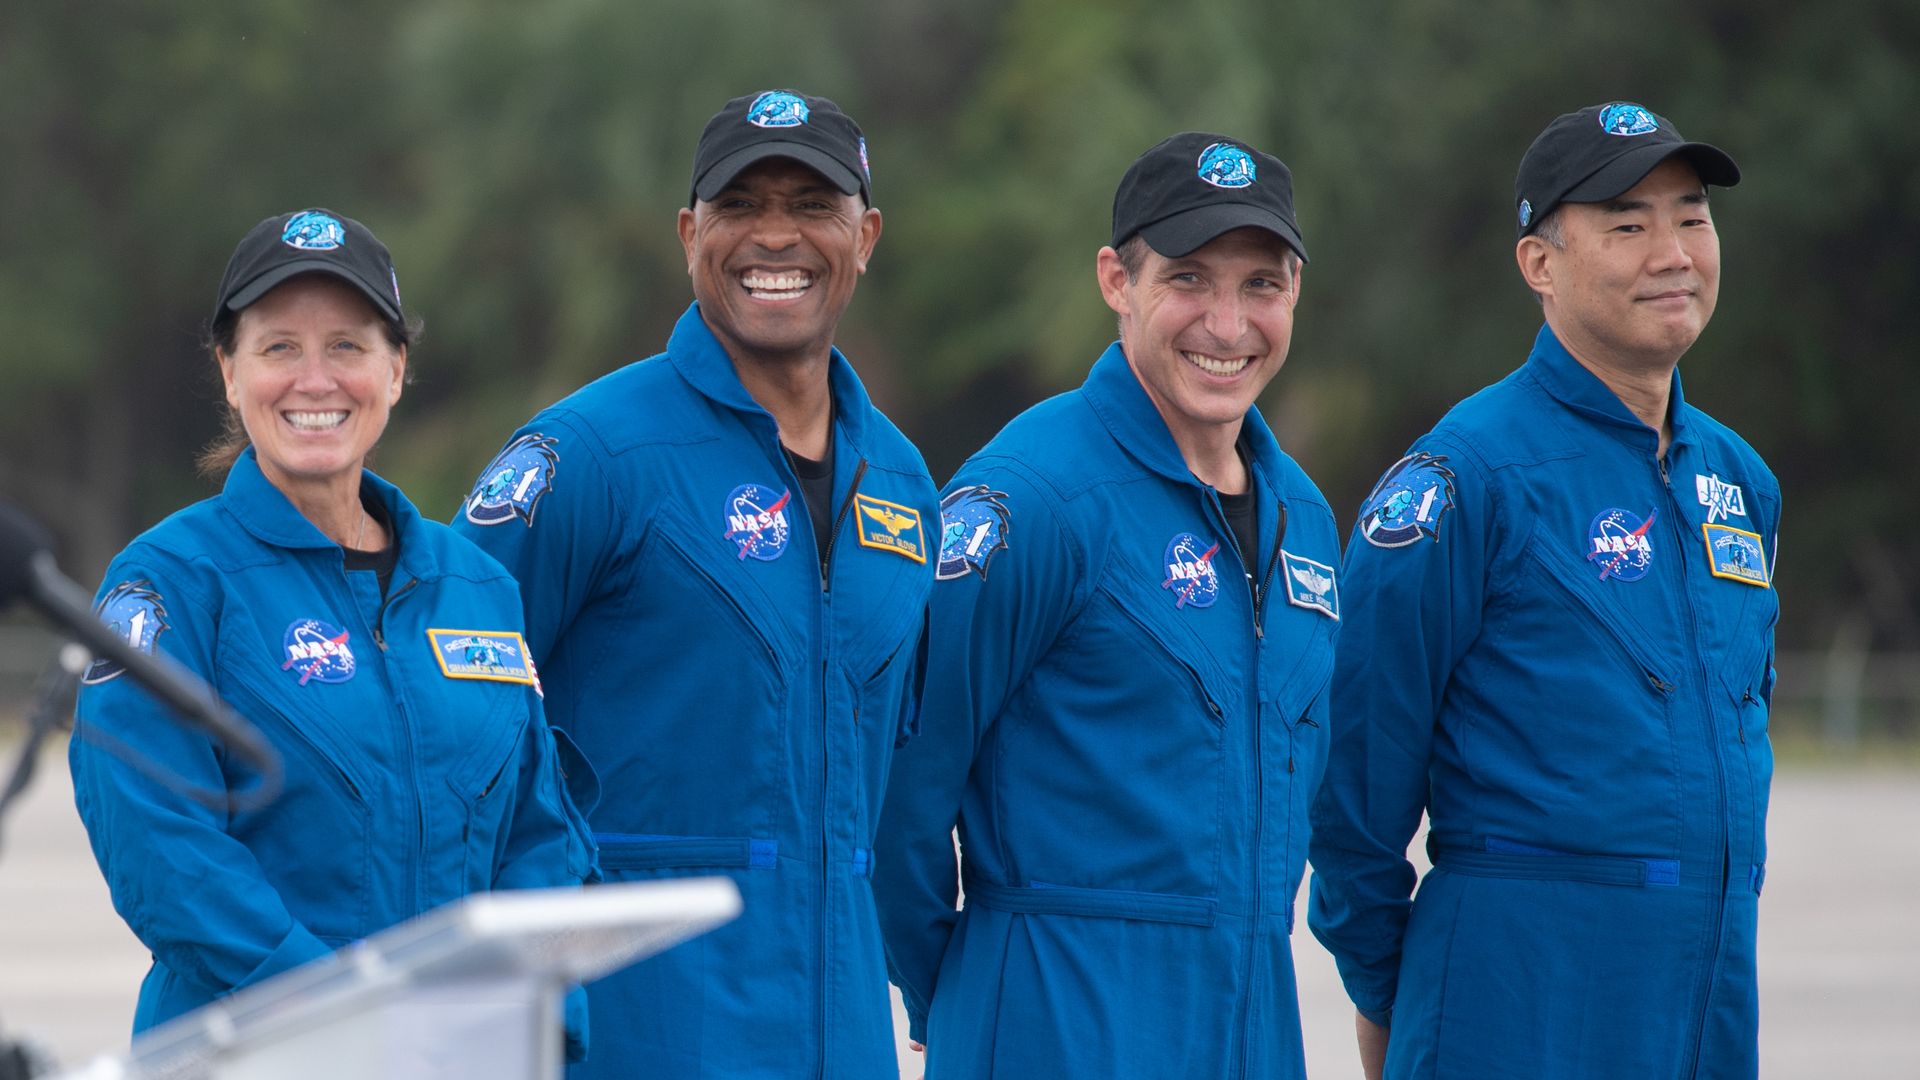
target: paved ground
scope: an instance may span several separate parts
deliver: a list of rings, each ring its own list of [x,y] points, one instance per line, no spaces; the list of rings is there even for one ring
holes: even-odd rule
[[[1762,1075],[1768,1080],[1909,1080],[1920,1075],[1920,840],[1920,770],[1896,768],[1843,770],[1786,769],[1776,782],[1771,829],[1772,858],[1762,910],[1760,958],[1763,993]],[[59,747],[44,760],[40,779],[0,835],[0,1031],[34,1038],[71,1066],[123,1044],[135,988],[146,967],[146,954],[113,913],[72,806],[63,753]],[[1349,1012],[1328,956],[1304,930],[1295,939],[1310,1071],[1317,1079],[1358,1076]],[[903,1076],[918,1076],[917,1056],[902,1049]],[[10,768],[12,749],[0,756]]]

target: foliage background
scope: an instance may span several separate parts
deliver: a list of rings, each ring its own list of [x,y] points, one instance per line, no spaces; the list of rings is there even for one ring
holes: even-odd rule
[[[1689,397],[1738,429],[1770,459],[1786,489],[1782,646],[1819,649],[1839,634],[1883,650],[1920,651],[1920,560],[1913,555],[1915,467],[1907,437],[1920,396],[1917,247],[1920,243],[1920,7],[1907,0],[1711,0],[1570,5],[1546,0],[1148,3],[1137,0],[710,0],[706,3],[204,0],[191,4],[45,1],[0,9],[0,491],[56,527],[68,572],[90,582],[130,536],[209,490],[189,464],[216,429],[216,383],[196,339],[228,251],[255,220],[291,208],[326,205],[368,222],[395,251],[407,305],[429,328],[378,464],[430,513],[444,517],[512,426],[579,383],[657,349],[690,296],[673,225],[700,125],[729,95],[787,85],[836,98],[867,130],[885,233],[841,336],[883,406],[920,442],[938,480],[1007,419],[1041,396],[1074,385],[1112,330],[1091,278],[1116,179],[1139,150],[1182,127],[1229,133],[1279,153],[1293,167],[1311,262],[1291,361],[1262,406],[1348,522],[1374,476],[1451,403],[1519,363],[1539,319],[1512,266],[1511,173],[1528,140],[1555,114],[1600,100],[1638,99],[1737,156],[1746,181],[1715,198],[1726,263],[1719,315],[1683,366]]]

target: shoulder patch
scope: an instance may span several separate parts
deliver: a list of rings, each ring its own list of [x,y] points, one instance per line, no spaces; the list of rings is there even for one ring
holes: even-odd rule
[[[919,510],[856,492],[855,503],[860,515],[856,535],[861,546],[891,552],[924,564],[926,560],[924,531]]]
[[[1724,525],[1706,524],[1702,526],[1711,575],[1765,588],[1770,588],[1770,570],[1765,556],[1762,538],[1760,534]]]
[[[1008,496],[982,484],[956,489],[943,498],[941,505],[942,536],[936,572],[936,580],[952,580],[972,574],[984,580],[992,557],[1009,546],[1010,512],[1003,501]]]
[[[1286,572],[1289,604],[1316,611],[1337,621],[1340,617],[1336,572],[1332,566],[1301,556],[1295,555],[1282,549],[1281,553]]]
[[[159,635],[170,627],[163,601],[148,579],[122,581],[106,594],[96,606],[95,614],[117,634],[125,638],[133,648],[151,655],[155,653]],[[95,660],[82,675],[82,682],[89,685],[106,682],[122,674],[125,667],[108,660]]]
[[[522,634],[511,631],[482,631],[429,628],[427,633],[440,669],[446,678],[497,681],[537,686],[537,681]]]
[[[1367,541],[1377,547],[1392,548],[1408,546],[1423,538],[1438,542],[1442,520],[1455,501],[1454,472],[1443,464],[1448,457],[1416,452],[1402,458],[1387,470],[1376,484],[1362,505],[1359,530]]]
[[[483,471],[466,504],[465,515],[468,521],[481,526],[498,525],[518,518],[531,528],[539,501],[551,490],[559,459],[554,438],[536,432],[520,436],[507,445]]]

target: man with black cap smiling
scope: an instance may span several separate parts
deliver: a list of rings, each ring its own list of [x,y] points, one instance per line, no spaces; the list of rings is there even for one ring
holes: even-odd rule
[[[1304,1066],[1288,935],[1305,855],[1306,803],[1325,763],[1326,689],[1341,610],[1336,524],[1323,496],[1279,446],[1254,404],[1286,359],[1305,254],[1282,161],[1222,135],[1181,133],[1148,150],[1127,170],[1115,197],[1112,242],[1095,259],[1100,293],[1119,318],[1119,339],[1097,359],[1083,387],[1029,409],[964,464],[945,490],[921,735],[900,754],[889,788],[876,873],[890,968],[905,997],[913,1039],[926,1045],[928,1079],[1062,1076],[1154,1078],[1301,1077]],[[962,857],[957,871],[951,833],[958,826]]]
[[[831,100],[771,90],[731,100],[706,126],[695,153],[691,204],[678,217],[695,299],[659,356],[619,369],[536,415],[484,470],[455,522],[519,578],[551,722],[577,739],[601,776],[604,796],[590,816],[607,880],[726,874],[739,885],[746,907],[738,921],[591,986],[594,1053],[577,1077],[896,1077],[888,997],[870,883],[874,823],[895,742],[907,735],[932,569],[927,539],[939,510],[921,455],[873,405],[832,338],[880,233],[861,131]]]
[[[1517,264],[1546,317],[1522,368],[1459,405],[1383,475],[1364,505],[1345,559],[1346,633],[1334,682],[1335,734],[1330,766],[1313,811],[1311,927],[1335,956],[1358,1016],[1362,1058],[1368,1077],[1746,1078],[1757,1075],[1755,915],[1765,869],[1764,825],[1772,761],[1766,733],[1777,603],[1771,585],[1781,502],[1777,480],[1744,440],[1684,400],[1676,364],[1705,327],[1717,299],[1720,254],[1707,189],[1739,181],[1735,163],[1716,147],[1684,140],[1669,121],[1638,105],[1614,102],[1557,117],[1526,151],[1516,180]],[[1425,811],[1433,868],[1410,903],[1415,874],[1404,853]]]

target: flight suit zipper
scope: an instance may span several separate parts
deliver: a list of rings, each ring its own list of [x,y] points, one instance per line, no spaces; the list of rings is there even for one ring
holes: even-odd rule
[[[837,539],[855,502],[868,462],[863,458],[858,461],[849,489],[834,518],[831,532],[821,543],[821,604],[818,610],[816,639],[820,644],[820,703],[821,761],[819,802],[821,851],[819,866],[820,897],[817,932],[820,963],[824,971],[828,964],[832,894],[831,818],[830,814],[832,737],[829,713],[830,702],[831,560]],[[817,1000],[816,1030],[819,1034],[816,1076],[826,1076],[827,1040],[829,1032],[827,995],[834,980],[829,976],[822,981]]]
[[[425,815],[421,794],[422,780],[418,770],[418,754],[406,696],[402,691],[401,682],[391,670],[391,652],[384,631],[385,614],[395,601],[419,585],[419,579],[410,577],[406,582],[386,595],[377,610],[372,629],[374,641],[383,658],[383,668],[387,668],[388,687],[396,706],[400,729],[399,745],[404,755],[404,773],[408,777],[412,795],[415,831],[407,875],[406,912],[417,915],[420,911],[421,879],[426,859]]]
[[[1699,700],[1707,729],[1706,748],[1713,760],[1717,799],[1715,814],[1721,859],[1716,890],[1711,895],[1713,909],[1704,943],[1708,957],[1691,1039],[1687,1049],[1687,1063],[1680,1075],[1691,1078],[1698,1074],[1700,1049],[1721,951],[1721,936],[1729,880],[1730,840],[1725,820],[1728,801],[1727,784],[1713,708],[1707,689],[1714,679],[1700,651],[1700,623],[1694,599],[1686,535],[1678,524],[1685,519],[1672,489],[1666,454],[1656,457],[1658,473],[1673,524],[1671,528],[1687,616],[1687,637],[1700,669]]]

